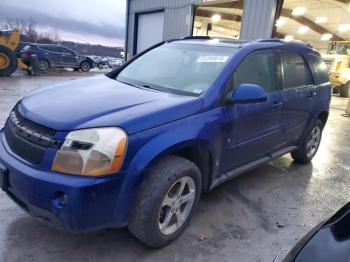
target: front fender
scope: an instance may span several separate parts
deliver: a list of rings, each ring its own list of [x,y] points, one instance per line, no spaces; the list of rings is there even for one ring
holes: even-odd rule
[[[171,129],[164,133],[158,135],[153,138],[145,145],[142,148],[134,157],[131,163],[130,162],[129,170],[146,170],[150,167],[161,158],[166,155],[179,150],[187,147],[198,146],[203,146],[208,150],[211,155],[213,155],[213,149],[206,137],[198,137],[199,129],[190,129],[185,126],[175,129]]]
[[[191,116],[173,122],[131,135],[128,142],[128,147],[124,162],[123,170],[127,172],[123,185],[122,191],[127,193],[129,201],[125,204],[125,208],[129,211],[132,209],[137,191],[144,177],[148,172],[149,168],[162,157],[180,149],[190,146],[204,146],[211,155],[214,165],[212,175],[215,175],[218,169],[218,160],[221,156],[223,145],[224,130],[220,126],[223,116],[223,108],[216,108],[216,109]]]

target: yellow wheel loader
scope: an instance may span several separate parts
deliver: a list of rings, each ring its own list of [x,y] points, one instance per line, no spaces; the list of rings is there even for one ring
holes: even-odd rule
[[[14,73],[17,67],[26,71],[31,74],[32,72],[31,68],[24,64],[22,60],[18,56],[16,52],[16,48],[18,47],[20,40],[20,34],[19,30],[15,29],[14,30],[2,31],[0,29],[0,76],[9,76]]]
[[[349,97],[350,89],[350,41],[332,41],[329,45],[327,53],[324,58],[330,65],[330,69],[329,69],[331,85],[332,85],[336,93],[340,93],[340,97]]]

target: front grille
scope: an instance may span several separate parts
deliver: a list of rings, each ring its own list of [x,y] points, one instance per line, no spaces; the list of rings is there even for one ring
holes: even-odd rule
[[[12,151],[17,155],[23,159],[33,164],[39,164],[47,148],[60,148],[61,142],[54,139],[56,131],[52,129],[45,127],[25,118],[18,112],[16,107],[15,110],[11,112],[7,121],[5,125],[4,131],[7,143]]]
[[[18,110],[18,106],[16,106],[14,110],[11,114],[13,114],[22,125],[45,136],[54,137],[56,133],[56,130],[43,126],[25,118],[20,114]]]

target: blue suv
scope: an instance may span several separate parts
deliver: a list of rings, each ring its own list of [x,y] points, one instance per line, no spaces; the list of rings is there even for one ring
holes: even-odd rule
[[[261,164],[288,153],[299,163],[309,163],[317,152],[329,111],[331,89],[326,67],[317,51],[303,43],[268,40],[245,42],[218,39],[189,37],[182,39],[163,42],[147,50],[107,75],[71,81],[35,91],[17,103],[0,134],[0,181],[2,189],[20,206],[34,216],[48,223],[72,232],[84,232],[103,228],[127,226],[137,238],[152,247],[161,247],[170,243],[180,235],[188,224],[198,204],[201,193],[212,189],[220,184]]]
[[[90,58],[86,56],[78,55],[73,51],[65,47],[60,45],[48,44],[29,44],[24,47],[21,51],[21,57],[25,64],[30,65],[31,61],[30,59],[32,55],[36,55],[38,59],[38,63],[37,67],[43,72],[47,72],[53,68],[71,68],[76,71],[80,70],[83,72],[87,72],[94,67],[94,61]]]

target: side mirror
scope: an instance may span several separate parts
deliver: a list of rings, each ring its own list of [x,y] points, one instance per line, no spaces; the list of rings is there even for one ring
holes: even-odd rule
[[[252,84],[241,84],[232,92],[228,93],[224,101],[228,104],[238,104],[253,103],[257,103],[267,101],[267,95],[265,91],[261,86]]]

